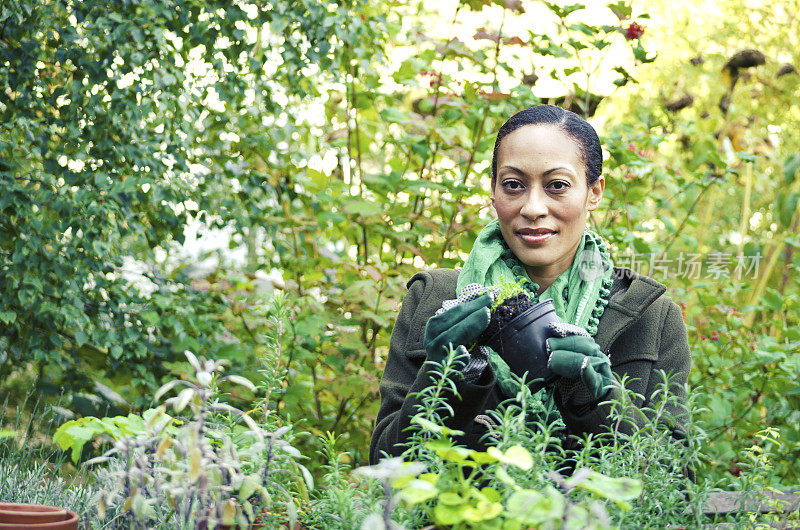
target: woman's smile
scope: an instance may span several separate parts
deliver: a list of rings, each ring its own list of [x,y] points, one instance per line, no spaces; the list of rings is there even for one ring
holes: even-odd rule
[[[524,242],[533,245],[540,245],[548,241],[558,233],[557,231],[544,228],[538,228],[534,229],[530,228],[524,228],[515,230],[515,234]]]

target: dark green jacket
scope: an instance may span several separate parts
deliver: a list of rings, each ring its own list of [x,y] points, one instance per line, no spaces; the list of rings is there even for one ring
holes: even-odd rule
[[[684,386],[689,374],[691,359],[686,330],[679,307],[664,294],[666,290],[662,284],[623,268],[615,268],[615,278],[611,289],[610,300],[600,320],[595,338],[602,351],[610,357],[613,372],[632,378],[627,387],[644,397],[636,405],[647,406],[661,378],[654,370],[675,373],[673,392],[683,401],[685,397]],[[455,298],[458,271],[450,269],[435,269],[417,273],[407,284],[408,289],[390,339],[390,349],[380,386],[381,403],[370,446],[370,461],[374,465],[384,452],[397,457],[404,450],[399,444],[407,440],[410,419],[416,412],[416,401],[411,395],[430,384],[423,341],[427,320],[441,307],[443,300]],[[487,432],[485,411],[494,409],[502,399],[491,367],[487,367],[479,380],[474,383],[456,382],[459,399],[450,395],[450,402],[455,414],[445,422],[449,427],[465,431],[465,436],[458,441],[472,448],[482,449],[486,446],[478,440]],[[557,389],[554,398],[570,434],[601,433],[609,427],[608,406],[588,406],[579,411],[568,405],[575,396],[561,396]],[[674,430],[682,431],[682,416],[677,408],[671,407],[670,413],[675,419]],[[574,392],[588,392],[580,382]]]

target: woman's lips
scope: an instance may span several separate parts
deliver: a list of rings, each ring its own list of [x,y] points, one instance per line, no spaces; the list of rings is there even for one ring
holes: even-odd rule
[[[545,229],[524,229],[516,231],[516,236],[524,242],[530,244],[540,244],[545,242],[557,233],[556,231]]]

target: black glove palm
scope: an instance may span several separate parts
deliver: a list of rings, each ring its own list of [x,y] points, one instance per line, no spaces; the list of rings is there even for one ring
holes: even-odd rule
[[[488,325],[490,320],[490,311],[489,306],[493,303],[490,294],[483,294],[477,298],[455,306],[429,319],[425,329],[424,345],[427,355],[427,360],[441,362],[447,354],[449,346],[466,352],[466,345],[475,341]]]
[[[592,401],[597,401],[606,396],[613,383],[613,376],[609,359],[601,350],[593,338],[582,328],[575,326],[561,324],[552,328],[557,336],[547,339],[548,361],[548,367],[554,372],[568,380],[581,380],[589,391],[589,395]]]

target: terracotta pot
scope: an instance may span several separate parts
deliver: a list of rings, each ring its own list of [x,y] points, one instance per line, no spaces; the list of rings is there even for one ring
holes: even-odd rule
[[[0,503],[0,530],[31,530],[38,529],[61,530],[78,530],[79,516],[73,511],[53,506],[33,504],[11,503]]]

